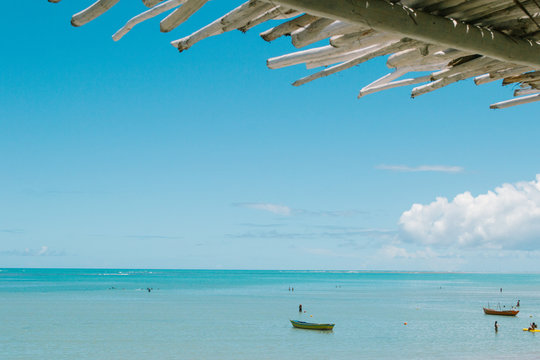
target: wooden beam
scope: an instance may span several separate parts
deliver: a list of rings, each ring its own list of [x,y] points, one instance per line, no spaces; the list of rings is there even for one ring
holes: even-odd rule
[[[474,59],[458,65],[447,68],[432,74],[431,81],[434,81],[445,77],[449,77],[455,74],[466,71],[470,69],[485,65],[493,62],[498,64],[502,64],[501,63],[492,59],[485,57],[481,57]],[[489,73],[489,70],[486,70],[485,73]]]
[[[335,20],[323,18],[320,18],[307,26],[306,28],[295,31],[291,36],[291,41],[294,47],[299,48],[303,47],[312,43],[311,39],[315,38],[326,28],[330,25],[335,22]]]
[[[488,74],[486,74],[475,77],[474,81],[476,85],[481,85],[507,77],[517,75],[532,70],[530,67],[518,66],[510,63],[508,67],[509,68],[497,71],[493,71]]]
[[[437,77],[432,74],[430,79],[436,78],[438,79],[428,84],[417,87],[413,89],[411,93],[411,97],[414,98],[418,96],[441,88],[451,84],[465,79],[483,74],[487,72],[492,68],[498,69],[505,66],[505,64],[497,61],[492,61],[486,65],[485,63],[479,63],[477,67],[464,67],[463,72],[454,73],[449,76],[445,77]],[[456,66],[456,68],[461,68],[461,66]],[[438,73],[442,73],[442,71]]]
[[[120,29],[115,33],[112,37],[114,41],[118,41],[132,29],[136,25],[142,22],[159,15],[176,7],[184,3],[187,0],[168,0],[136,16],[131,19]]]
[[[273,69],[277,69],[285,67],[313,61],[317,61],[323,58],[337,56],[357,49],[345,48],[336,48],[330,45],[319,47],[295,52],[268,59],[267,64],[268,68]]]
[[[446,63],[442,63],[434,65],[422,65],[399,68],[396,68],[395,71],[388,74],[376,80],[362,88],[358,96],[358,98],[366,94],[364,93],[372,88],[379,87],[383,85],[388,84],[402,76],[410,72],[425,72],[443,69],[446,65]],[[430,81],[431,75],[427,75],[425,82]]]
[[[272,7],[271,5],[266,3],[255,0],[249,0],[249,1],[239,6],[225,15],[217,19],[211,23],[188,36],[170,43],[181,52],[190,48],[194,44],[208,37],[218,35],[233,29],[235,26],[240,28],[244,26],[261,15],[262,10],[264,14],[264,8]],[[263,6],[259,6],[261,3]]]
[[[507,77],[503,80],[503,85],[507,85],[512,83],[521,82],[532,82],[540,80],[540,71],[533,71],[535,72],[526,73],[519,75],[515,76]]]
[[[380,47],[380,45],[373,45],[364,48],[351,50],[344,53],[340,53],[336,55],[331,54],[327,56],[321,57],[317,59],[308,61],[305,63],[307,69],[312,69],[317,67],[326,66],[348,61],[359,57],[369,53],[373,50]]]
[[[330,1],[312,0],[271,0],[272,3],[290,7],[316,16],[330,18],[364,26],[368,26],[378,31],[387,32],[429,43],[441,45],[477,54],[481,54],[501,61],[510,62],[531,67],[540,68],[540,45],[534,42],[521,39],[512,38],[500,32],[479,27],[442,17],[410,9],[399,4],[383,0],[334,0]]]
[[[170,42],[175,47],[181,52],[186,50],[196,43],[206,38],[224,33],[220,19],[218,19],[213,22],[198,30],[190,35],[180,39]]]
[[[334,21],[329,25],[319,31],[313,32],[312,26],[314,23],[311,24],[305,29],[298,30],[291,34],[291,40],[294,46],[298,48],[306,46],[327,38],[333,36],[345,34],[352,32],[360,31],[361,29],[356,25],[352,25],[339,21]],[[317,23],[318,21],[314,22]]]
[[[76,27],[81,26],[93,20],[104,13],[117,3],[120,0],[98,0],[90,6],[84,10],[72,16],[71,24]]]
[[[291,10],[284,9],[278,6],[276,6],[266,12],[260,16],[256,17],[256,18],[249,21],[239,29],[241,31],[245,33],[246,32],[250,29],[262,23],[275,18],[279,16],[284,12],[291,11]]]
[[[170,14],[160,22],[160,28],[161,32],[168,32],[172,30],[184,22],[202,7],[208,0],[187,0],[184,4]]]
[[[540,90],[539,90],[532,88],[529,88],[525,89],[518,89],[514,90],[514,97],[525,95],[536,94],[540,93]]]
[[[251,20],[253,20],[275,7],[275,5],[256,0],[251,0],[247,2],[240,6],[241,10],[241,16],[236,17],[232,16],[222,18],[221,22],[223,26],[223,30],[226,32],[239,28],[247,24]]]
[[[150,8],[153,7],[163,0],[142,0],[142,1],[145,6]]]
[[[399,87],[405,86],[412,85],[424,82],[428,82],[430,78],[430,75],[426,75],[415,78],[412,78],[401,80],[385,83],[369,87],[364,87],[358,94],[357,98],[361,98],[363,96],[373,93]]]
[[[373,50],[363,55],[340,64],[328,68],[298,80],[293,83],[293,86],[300,86],[312,81],[350,68],[377,57],[386,55],[393,52],[401,50],[406,47],[408,47],[415,42],[408,39],[404,39],[396,42],[391,42],[374,46]]]
[[[397,41],[401,38],[393,34],[381,33],[374,32],[373,30],[366,30],[368,31],[357,32],[350,34],[334,36],[330,39],[330,44],[337,48],[344,47],[353,48],[358,48],[365,47],[394,40]]]
[[[525,96],[505,101],[504,101],[490,105],[491,110],[492,109],[501,109],[513,106],[540,101],[540,94],[532,94],[534,95]]]
[[[274,40],[280,37],[285,35],[289,35],[293,32],[299,29],[304,28],[319,18],[308,14],[304,14],[296,18],[283,23],[275,27],[260,33],[260,35],[264,40],[269,42]]]
[[[464,53],[453,49],[445,49],[442,47],[434,45],[428,45],[420,48],[416,48],[403,51],[391,55],[387,60],[387,66],[391,68],[420,65],[423,64],[437,63],[446,60],[449,62],[454,59],[464,55],[469,55],[468,53]]]

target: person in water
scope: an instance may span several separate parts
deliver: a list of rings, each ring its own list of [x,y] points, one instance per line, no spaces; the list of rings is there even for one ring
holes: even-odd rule
[[[495,332],[498,332],[498,323],[499,322],[495,321],[494,326]]]
[[[521,306],[520,305],[520,301],[518,298],[516,306],[517,307]]]
[[[302,306],[300,303],[299,308],[299,312],[302,312]]]

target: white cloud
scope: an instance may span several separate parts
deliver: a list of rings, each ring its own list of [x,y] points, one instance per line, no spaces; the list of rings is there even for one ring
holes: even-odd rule
[[[64,251],[60,252],[52,250],[47,246],[42,246],[41,248],[37,249],[26,248],[23,250],[16,250],[0,251],[0,255],[15,256],[63,256],[65,255]]]
[[[275,229],[265,230],[258,230],[258,229],[246,232],[226,235],[231,238],[250,238],[273,239],[321,239],[344,240],[356,240],[370,238],[381,240],[393,240],[396,236],[396,231],[392,229],[367,229],[359,228],[337,227],[311,226],[311,228],[317,231],[279,231]]]
[[[378,169],[395,171],[404,172],[439,172],[454,173],[463,172],[464,168],[457,166],[433,165],[422,165],[414,167],[409,166],[405,165],[387,165],[383,164],[376,167]]]
[[[465,192],[456,196],[452,201],[442,197],[427,205],[415,204],[401,215],[399,222],[402,237],[419,244],[439,246],[476,247],[498,249],[540,249],[540,173],[535,181],[512,184],[504,184],[494,190],[474,197],[470,192]]]
[[[40,256],[46,255],[49,251],[48,247],[46,246],[42,246],[41,249],[40,249],[37,251],[37,255]]]
[[[334,251],[329,249],[321,248],[304,248],[303,251],[309,254],[314,255],[327,257],[338,258],[356,258],[361,257],[359,256],[361,255],[350,252],[341,253],[337,253]]]
[[[302,215],[314,216],[333,217],[351,217],[355,216],[359,214],[363,214],[364,212],[356,210],[314,210],[296,209],[292,210],[295,214]]]
[[[379,252],[381,256],[389,258],[394,258],[417,259],[427,259],[435,258],[439,255],[428,247],[423,250],[418,250],[414,252],[410,252],[403,248],[392,245],[388,245],[381,248]]]
[[[281,215],[287,216],[291,215],[292,211],[289,207],[282,205],[273,204],[269,203],[243,203],[237,205],[249,208],[266,211],[276,214]]]
[[[298,216],[311,216],[334,217],[352,217],[361,214],[365,214],[365,212],[357,210],[314,210],[298,209],[291,208],[287,206],[269,203],[235,203],[234,206],[242,207],[265,211],[280,215],[289,216],[293,215]]]

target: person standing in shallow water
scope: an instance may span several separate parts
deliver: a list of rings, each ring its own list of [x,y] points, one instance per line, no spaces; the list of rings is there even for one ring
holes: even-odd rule
[[[497,321],[495,321],[494,326],[495,332],[498,332],[498,325]]]
[[[302,306],[300,303],[299,308],[299,312],[302,312]]]

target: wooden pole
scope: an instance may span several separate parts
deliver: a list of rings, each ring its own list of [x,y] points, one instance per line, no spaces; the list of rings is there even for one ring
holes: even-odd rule
[[[358,26],[349,24],[339,21],[334,21],[329,25],[317,31],[313,31],[312,26],[317,23],[321,20],[328,20],[326,19],[321,19],[309,25],[304,29],[298,30],[291,34],[291,40],[294,47],[300,48],[314,43],[332,36],[340,35],[361,30]]]
[[[293,86],[298,86],[303,85],[309,82],[350,68],[379,56],[383,56],[395,51],[398,51],[405,47],[409,47],[411,42],[408,38],[397,42],[392,42],[382,45],[376,45],[372,51],[362,56],[328,68],[298,80],[293,83]]]
[[[318,18],[311,15],[305,14],[296,18],[283,23],[275,27],[260,33],[260,36],[266,41],[272,41],[280,37],[285,35],[289,35],[293,32],[299,29],[307,27],[311,23],[317,20]]]
[[[81,26],[93,20],[98,17],[104,13],[117,3],[120,0],[98,0],[90,6],[84,10],[72,16],[71,24],[76,27]]]
[[[540,101],[540,94],[532,94],[534,95],[525,96],[505,101],[504,101],[490,105],[491,110],[492,109],[501,109],[513,106]]]
[[[531,67],[519,66],[511,64],[508,64],[508,67],[505,69],[497,71],[493,71],[488,74],[481,75],[474,78],[475,85],[481,85],[507,77],[517,75],[533,69],[529,68]]]
[[[136,16],[131,19],[120,29],[115,33],[112,37],[114,41],[118,41],[126,34],[136,25],[144,21],[159,15],[176,7],[184,3],[187,0],[168,0]]]
[[[241,28],[259,16],[267,10],[272,7],[270,4],[255,0],[250,0],[209,24],[188,36],[170,43],[180,51],[188,50],[193,44],[206,38],[220,34],[233,29],[236,27]]]
[[[142,0],[142,1],[145,6],[150,8],[154,6],[164,0]]]
[[[290,7],[316,16],[330,18],[364,26],[368,26],[376,30],[393,33],[424,42],[441,45],[487,56],[498,60],[537,68],[540,67],[540,45],[534,42],[508,36],[500,32],[449,19],[410,9],[399,4],[383,0],[334,0],[330,1],[312,0],[265,0],[277,4]]]
[[[187,0],[185,3],[170,14],[160,22],[160,30],[163,32],[168,32],[172,30],[181,24],[185,21],[201,8],[208,0]]]
[[[242,26],[242,27],[238,29],[243,32],[247,32],[250,29],[262,23],[275,18],[279,16],[284,12],[290,11],[292,12],[295,10],[287,10],[282,8],[278,6],[277,6],[267,11],[263,14],[252,20],[251,20],[246,24]]]

